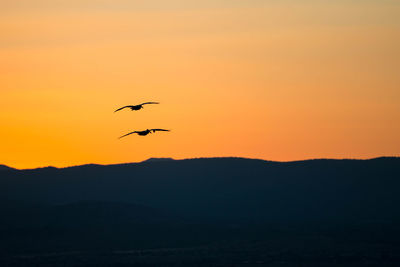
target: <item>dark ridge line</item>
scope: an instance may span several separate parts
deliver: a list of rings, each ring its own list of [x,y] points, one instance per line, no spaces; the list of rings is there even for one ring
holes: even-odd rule
[[[0,171],[15,170],[17,169],[10,167],[6,165],[0,165]]]
[[[196,161],[199,160],[238,160],[255,161],[267,163],[286,164],[294,164],[321,161],[329,161],[336,162],[351,161],[355,162],[356,161],[361,162],[383,160],[400,160],[400,157],[396,156],[383,156],[381,157],[377,157],[364,159],[346,158],[341,159],[329,158],[318,158],[301,160],[289,161],[273,161],[261,159],[254,158],[236,157],[202,157],[181,159],[163,158],[155,158],[158,159],[154,161],[150,160],[154,158],[152,158],[139,162],[122,163],[110,164],[87,164],[64,167],[55,167],[51,166],[35,168],[23,169],[18,169],[6,166],[7,165],[0,165],[0,167],[6,167],[4,168],[0,168],[0,172],[3,171],[28,171],[51,170],[64,170],[80,168],[101,167],[130,166],[135,165],[162,164],[174,162]]]

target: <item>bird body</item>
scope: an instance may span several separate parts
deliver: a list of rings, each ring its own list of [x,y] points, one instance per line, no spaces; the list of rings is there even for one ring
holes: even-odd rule
[[[126,108],[130,108],[132,111],[136,111],[142,109],[143,107],[143,105],[152,104],[160,104],[157,102],[146,102],[141,104],[135,105],[130,105],[122,107],[114,111],[115,112],[122,110]]]
[[[161,129],[147,129],[143,131],[134,131],[120,137],[118,138],[120,139],[129,135],[134,134],[138,134],[140,136],[145,136],[151,133],[155,133],[157,131],[169,131],[171,130]]]

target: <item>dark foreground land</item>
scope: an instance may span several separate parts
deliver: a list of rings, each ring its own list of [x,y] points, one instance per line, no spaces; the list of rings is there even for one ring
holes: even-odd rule
[[[316,160],[284,163],[235,158],[214,159],[172,160],[154,160],[141,163],[108,166],[90,165],[62,169],[50,168],[31,170],[15,170],[1,166],[0,171],[0,266],[400,266],[400,158],[381,158],[370,160]]]

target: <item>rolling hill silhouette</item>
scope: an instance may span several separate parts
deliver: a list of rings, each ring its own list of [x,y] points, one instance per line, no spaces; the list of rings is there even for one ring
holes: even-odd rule
[[[0,165],[0,171],[5,170],[14,170],[14,169],[5,165]]]
[[[266,240],[274,236],[278,238],[305,235],[327,235],[331,238],[366,238],[371,242],[396,242],[400,236],[398,228],[400,217],[398,210],[400,202],[400,158],[379,158],[368,160],[312,160],[292,162],[276,162],[239,158],[203,158],[186,160],[154,159],[139,163],[112,165],[86,165],[59,169],[54,167],[29,170],[3,169],[0,174],[0,211],[2,215],[0,230],[4,240],[0,244],[0,254],[9,255],[22,252],[65,251],[81,249],[118,249],[174,247],[192,246],[232,240]]]
[[[215,220],[252,221],[265,221],[296,220],[303,221],[323,219],[336,220],[384,220],[398,219],[397,206],[400,201],[398,190],[400,186],[400,158],[380,158],[369,160],[315,160],[283,163],[237,158],[204,159],[148,161],[140,163],[105,166],[97,165],[87,165],[62,169],[50,168],[1,173],[0,182],[0,197],[41,205],[57,205],[83,201],[122,202],[143,205],[172,212],[194,218]]]

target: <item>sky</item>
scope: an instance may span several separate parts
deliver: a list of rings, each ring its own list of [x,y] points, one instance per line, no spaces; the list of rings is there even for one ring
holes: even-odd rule
[[[340,0],[336,1],[318,0],[202,0],[151,0],[147,1],[119,0],[0,0],[0,164],[18,168],[31,168],[49,166],[61,167],[91,163],[110,164],[141,161],[151,157],[195,158],[233,156],[285,161],[319,158],[369,158],[383,156],[400,156],[400,2],[387,0]],[[119,141],[118,137],[128,132],[149,128],[166,128],[172,132],[161,132],[144,137],[132,135]],[[160,105],[149,105],[137,112],[124,111],[113,113],[120,106],[158,100]]]

